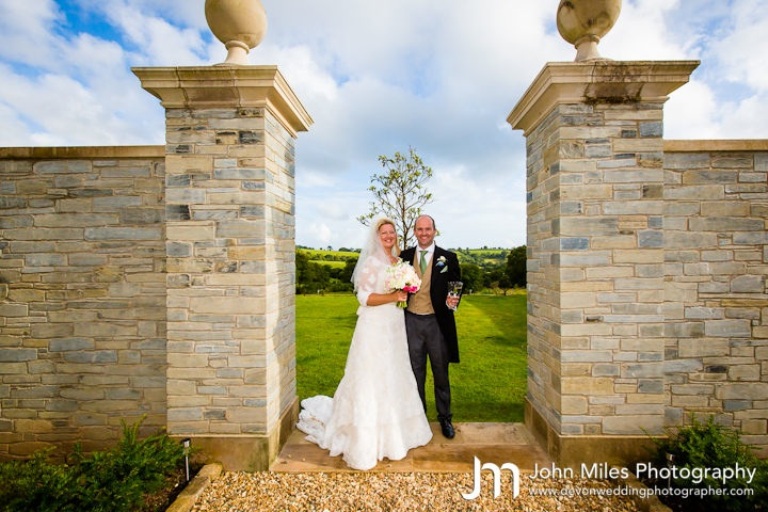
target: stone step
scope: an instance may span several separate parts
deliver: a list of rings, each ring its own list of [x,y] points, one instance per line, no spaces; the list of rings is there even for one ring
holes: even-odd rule
[[[455,423],[456,435],[451,441],[443,437],[438,423],[431,423],[433,437],[428,445],[411,450],[403,460],[397,461],[382,460],[372,471],[391,472],[473,472],[475,456],[483,463],[489,462],[499,465],[509,462],[516,464],[521,471],[532,471],[535,463],[540,466],[551,465],[553,461],[536,442],[523,423]],[[287,473],[296,472],[329,472],[352,471],[339,456],[331,457],[329,452],[306,440],[304,433],[295,429],[271,466],[270,471]]]

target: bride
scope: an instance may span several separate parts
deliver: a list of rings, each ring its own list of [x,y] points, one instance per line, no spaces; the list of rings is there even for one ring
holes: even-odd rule
[[[384,284],[387,267],[398,261],[397,235],[393,221],[382,218],[372,226],[370,236],[360,255],[352,277],[357,298],[361,305],[357,310],[358,318],[350,347],[343,377],[333,397],[317,396],[303,400],[297,427],[307,435],[306,439],[330,451],[331,456],[343,455],[343,459],[351,468],[363,470],[372,469],[381,459],[399,460],[405,457],[409,449],[427,444],[433,436],[418,393],[408,353],[403,310],[397,307],[396,303],[407,299],[407,292],[386,290]]]

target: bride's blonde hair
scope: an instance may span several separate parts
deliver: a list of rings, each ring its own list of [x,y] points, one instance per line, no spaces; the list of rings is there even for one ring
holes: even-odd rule
[[[379,231],[382,226],[389,224],[397,231],[393,220],[386,218],[380,218],[369,225],[369,230],[367,239],[359,254],[357,262],[353,271],[351,280],[357,292],[359,282],[364,273],[364,269],[369,259],[375,259],[384,264],[389,265],[391,256],[398,256],[400,253],[399,243],[395,243],[390,256],[387,255],[381,242],[379,236]]]
[[[397,235],[397,228],[393,220],[386,218],[381,218],[376,222],[375,227],[375,232],[378,234],[381,227],[385,225],[390,225],[394,228],[396,236],[397,236],[397,240],[393,248],[392,253],[395,256],[399,256],[401,250],[399,244],[399,235]]]

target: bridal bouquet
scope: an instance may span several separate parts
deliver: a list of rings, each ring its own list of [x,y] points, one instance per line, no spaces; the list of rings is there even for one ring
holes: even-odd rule
[[[411,265],[403,261],[399,261],[386,269],[385,288],[392,290],[401,290],[410,293],[414,293],[419,290],[421,283],[420,279]],[[403,301],[398,301],[397,306],[401,308],[407,307],[407,302]]]

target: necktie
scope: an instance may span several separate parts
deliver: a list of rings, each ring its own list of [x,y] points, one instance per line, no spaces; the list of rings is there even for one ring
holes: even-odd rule
[[[427,268],[427,263],[426,258],[427,250],[420,250],[421,255],[420,256],[420,269],[422,274],[424,274]]]

